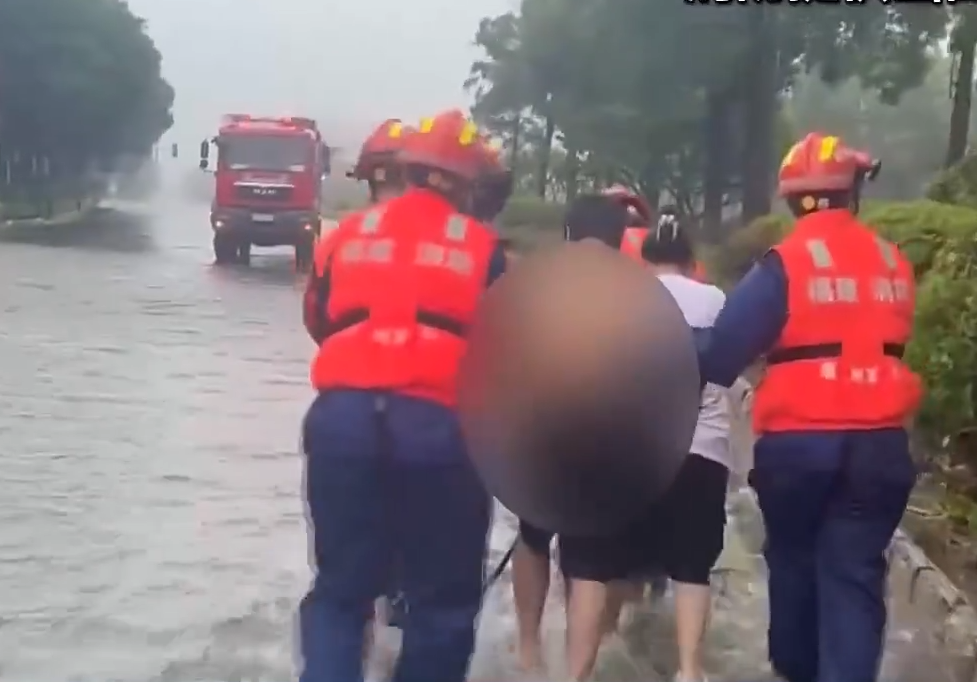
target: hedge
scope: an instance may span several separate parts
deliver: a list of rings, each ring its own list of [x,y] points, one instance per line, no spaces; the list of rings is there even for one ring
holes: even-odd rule
[[[931,268],[937,251],[949,240],[977,234],[977,208],[950,205],[930,200],[918,200],[909,202],[868,202],[861,213],[862,219],[892,241],[899,243],[916,268],[919,277]],[[772,246],[779,242],[793,224],[793,220],[787,215],[772,214],[759,219],[743,229],[735,231],[725,243],[708,251],[707,259],[717,280],[724,282],[736,281]]]
[[[968,207],[977,209],[977,154],[967,157],[955,166],[942,172],[932,182],[927,193],[927,198],[938,202]]]
[[[542,243],[561,240],[563,232],[563,221],[565,206],[560,203],[547,202],[531,195],[515,195],[509,201],[496,222],[504,236],[510,239],[516,251],[530,250]]]

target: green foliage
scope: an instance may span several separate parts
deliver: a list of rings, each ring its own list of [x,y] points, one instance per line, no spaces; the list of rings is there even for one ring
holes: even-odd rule
[[[562,232],[563,220],[565,209],[563,204],[544,201],[535,196],[522,194],[512,197],[498,219],[499,225],[511,231],[527,230],[534,231]]]
[[[969,155],[956,165],[940,173],[932,182],[927,193],[928,198],[939,202],[967,206],[977,209],[977,156]]]
[[[927,390],[926,398],[917,419],[918,426],[939,439],[956,436],[977,426],[977,319],[977,221],[970,234],[948,240],[936,253],[932,268],[919,287],[914,338],[907,351],[907,360],[923,377]]]
[[[709,270],[719,282],[734,282],[744,275],[763,254],[780,241],[792,225],[792,220],[789,216],[780,214],[769,214],[734,232],[722,244],[708,250],[706,257]]]
[[[860,218],[887,238],[899,244],[906,255],[913,263],[920,277],[932,269],[937,252],[950,243],[977,232],[977,211],[967,207],[948,205],[929,200],[919,200],[907,202],[869,202],[863,208]],[[731,235],[722,246],[710,251],[710,260],[717,277],[722,281],[734,281],[740,277],[770,248],[781,240],[793,226],[793,220],[785,214],[770,214],[759,219]]]
[[[78,174],[90,169],[110,167],[121,154],[147,156],[155,142],[172,123],[170,112],[174,94],[160,74],[160,56],[150,38],[145,34],[142,20],[132,15],[123,0],[3,0],[0,4],[0,62],[3,66],[3,95],[0,99],[0,148],[5,160],[15,165],[31,159],[46,159],[44,174]],[[36,160],[25,175],[38,176]]]
[[[787,132],[812,123],[804,110],[777,115],[778,97],[795,98],[797,83],[821,79],[831,84],[851,83],[843,107],[850,114],[863,104],[851,91],[870,90],[877,110],[922,83],[933,62],[931,48],[946,36],[949,16],[944,10],[872,5],[855,14],[838,7],[815,13],[785,12],[773,6],[746,13],[730,13],[719,7],[700,7],[692,13],[679,2],[625,0],[522,0],[519,11],[483,20],[474,39],[485,55],[473,64],[467,86],[475,96],[475,117],[505,140],[518,173],[536,176],[529,185],[558,200],[582,190],[622,181],[656,199],[663,195],[689,212],[710,211],[712,222],[721,222],[720,206],[734,206],[752,196],[751,212],[769,200],[770,180]],[[934,120],[920,113],[926,101],[946,100],[928,93],[914,101],[911,118],[921,137]],[[930,152],[941,147],[932,137],[946,134],[937,130],[914,148]],[[920,172],[905,182],[922,187]],[[553,142],[566,153],[550,155]],[[527,146],[541,150],[539,154],[526,154]]]

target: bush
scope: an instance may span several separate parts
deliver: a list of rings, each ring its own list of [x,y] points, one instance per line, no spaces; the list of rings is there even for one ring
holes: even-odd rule
[[[931,184],[926,197],[937,202],[969,207],[977,209],[977,155],[969,155],[957,165],[940,173]]]
[[[742,277],[763,254],[780,241],[793,224],[793,220],[788,216],[780,214],[771,214],[758,219],[746,227],[736,230],[720,245],[704,249],[703,254],[707,269],[714,280],[722,284],[730,284]]]
[[[511,241],[514,249],[518,251],[532,250],[542,243],[562,240],[565,206],[561,203],[547,202],[531,195],[516,195],[511,198],[496,222],[502,234]]]
[[[927,391],[922,408],[917,418],[917,426],[939,443],[949,437],[955,441],[957,436],[977,426],[977,307],[977,234],[952,240],[936,253],[932,269],[919,286],[913,339],[907,350],[907,361],[923,378]]]
[[[562,203],[548,202],[531,195],[515,195],[507,203],[498,220],[498,224],[502,227],[516,230],[525,228],[536,230],[562,232],[565,207]]]
[[[861,214],[862,220],[877,229],[885,236],[900,245],[917,270],[917,276],[921,276],[931,268],[936,252],[951,240],[977,234],[977,210],[962,206],[955,206],[930,200],[920,200],[908,202],[868,202]],[[770,248],[782,239],[793,225],[793,219],[786,215],[772,214],[758,219],[748,226],[733,233],[723,245],[707,251],[707,259],[718,281],[731,282],[739,278]]]

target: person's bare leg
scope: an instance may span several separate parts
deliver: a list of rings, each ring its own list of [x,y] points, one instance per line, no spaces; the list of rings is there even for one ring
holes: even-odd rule
[[[675,616],[679,667],[676,679],[685,682],[699,682],[705,679],[700,656],[700,650],[709,618],[711,603],[711,591],[708,585],[674,582]]]
[[[643,597],[645,589],[645,581],[633,580],[615,581],[609,585],[607,608],[605,614],[604,629],[605,635],[610,635],[618,631],[621,626],[621,619],[624,606],[628,605],[639,604]]]
[[[541,624],[550,582],[550,555],[535,552],[520,541],[512,556],[512,569],[513,591],[518,627],[518,654],[520,665],[526,671],[543,671],[545,667],[541,641]]]
[[[584,580],[573,580],[567,610],[567,666],[570,679],[576,682],[583,682],[590,679],[595,665],[597,655],[603,636],[608,602],[609,588],[607,584]]]

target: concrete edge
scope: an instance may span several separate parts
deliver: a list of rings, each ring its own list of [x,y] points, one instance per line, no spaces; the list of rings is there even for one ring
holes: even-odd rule
[[[934,564],[921,547],[914,542],[904,529],[897,529],[887,553],[890,566],[889,599],[905,603],[925,614],[937,625],[935,631],[927,632],[930,644],[944,660],[954,659],[960,662],[955,668],[963,673],[953,677],[968,682],[977,682],[977,612],[964,594],[942,570]],[[747,489],[736,492],[738,511],[754,515],[754,521],[760,523],[760,512],[755,493]]]
[[[64,212],[48,218],[34,218],[18,219],[0,220],[0,229],[14,229],[22,227],[36,227],[66,225],[86,217],[99,207],[101,201],[89,201],[79,210],[73,210]]]
[[[926,553],[909,535],[905,529],[899,528],[894,535],[887,552],[890,569],[890,598],[900,599],[923,612],[935,615],[941,626],[938,632],[933,633],[933,638],[948,654],[952,652],[959,656],[963,652],[973,660],[972,669],[965,679],[977,682],[977,611],[960,588],[930,559]],[[749,488],[741,488],[737,495],[737,500],[746,505],[756,524],[763,525],[755,492]],[[751,405],[739,396],[731,396],[734,412],[741,420],[748,416]]]

